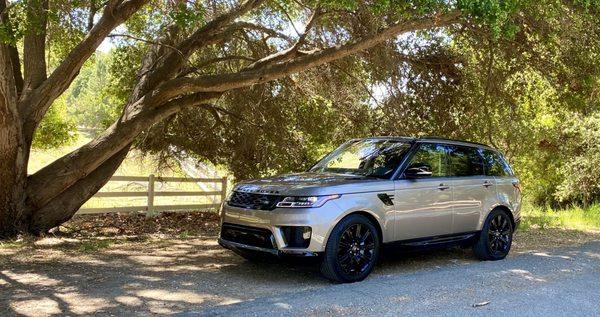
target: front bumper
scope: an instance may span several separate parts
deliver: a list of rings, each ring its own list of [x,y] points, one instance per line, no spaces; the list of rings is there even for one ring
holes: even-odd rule
[[[226,248],[246,249],[271,253],[278,255],[285,254],[307,256],[312,256],[324,251],[327,238],[332,227],[341,213],[341,209],[333,202],[329,202],[319,208],[277,208],[273,210],[260,210],[248,209],[230,206],[224,203],[221,209],[221,225],[226,224],[236,225],[268,230],[273,236],[272,242],[273,248],[267,248],[263,245],[254,245],[226,239],[222,236],[219,237],[219,244]],[[311,231],[310,239],[307,248],[291,247],[285,237],[284,231],[286,227],[310,227]]]
[[[279,250],[275,249],[258,247],[226,240],[219,237],[218,242],[222,247],[227,249],[234,250],[246,250],[263,252],[271,254],[277,256],[291,255],[292,256],[302,256],[309,257],[318,256],[318,253],[299,249],[293,249]]]

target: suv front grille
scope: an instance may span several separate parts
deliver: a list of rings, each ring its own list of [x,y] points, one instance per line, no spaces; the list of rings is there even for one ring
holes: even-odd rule
[[[250,227],[249,226],[237,225],[229,223],[223,223],[220,235],[222,239],[251,246],[271,249],[275,248],[273,236],[270,230],[266,229]]]
[[[281,201],[282,197],[281,196],[265,194],[251,193],[236,191],[234,191],[228,203],[231,206],[246,208],[250,209],[267,210],[271,210],[275,209],[277,203]]]

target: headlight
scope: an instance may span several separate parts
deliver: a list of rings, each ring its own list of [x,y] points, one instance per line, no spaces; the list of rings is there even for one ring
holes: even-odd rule
[[[284,208],[316,208],[320,207],[330,200],[337,199],[342,196],[337,194],[336,195],[320,196],[299,196],[285,197],[281,202],[277,203],[277,207]]]

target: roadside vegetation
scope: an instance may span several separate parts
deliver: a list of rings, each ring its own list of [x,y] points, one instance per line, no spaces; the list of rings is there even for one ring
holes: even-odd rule
[[[553,208],[549,206],[537,206],[527,201],[523,207],[523,220],[519,229],[525,230],[546,229],[552,228],[567,229],[583,231],[596,231],[600,232],[600,204],[594,204],[586,208],[578,206],[573,206],[565,208]]]

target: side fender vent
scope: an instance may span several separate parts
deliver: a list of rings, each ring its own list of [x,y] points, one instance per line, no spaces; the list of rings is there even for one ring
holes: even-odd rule
[[[378,197],[385,205],[389,206],[393,205],[393,195],[391,195],[384,193],[380,193],[376,195],[378,196]]]

